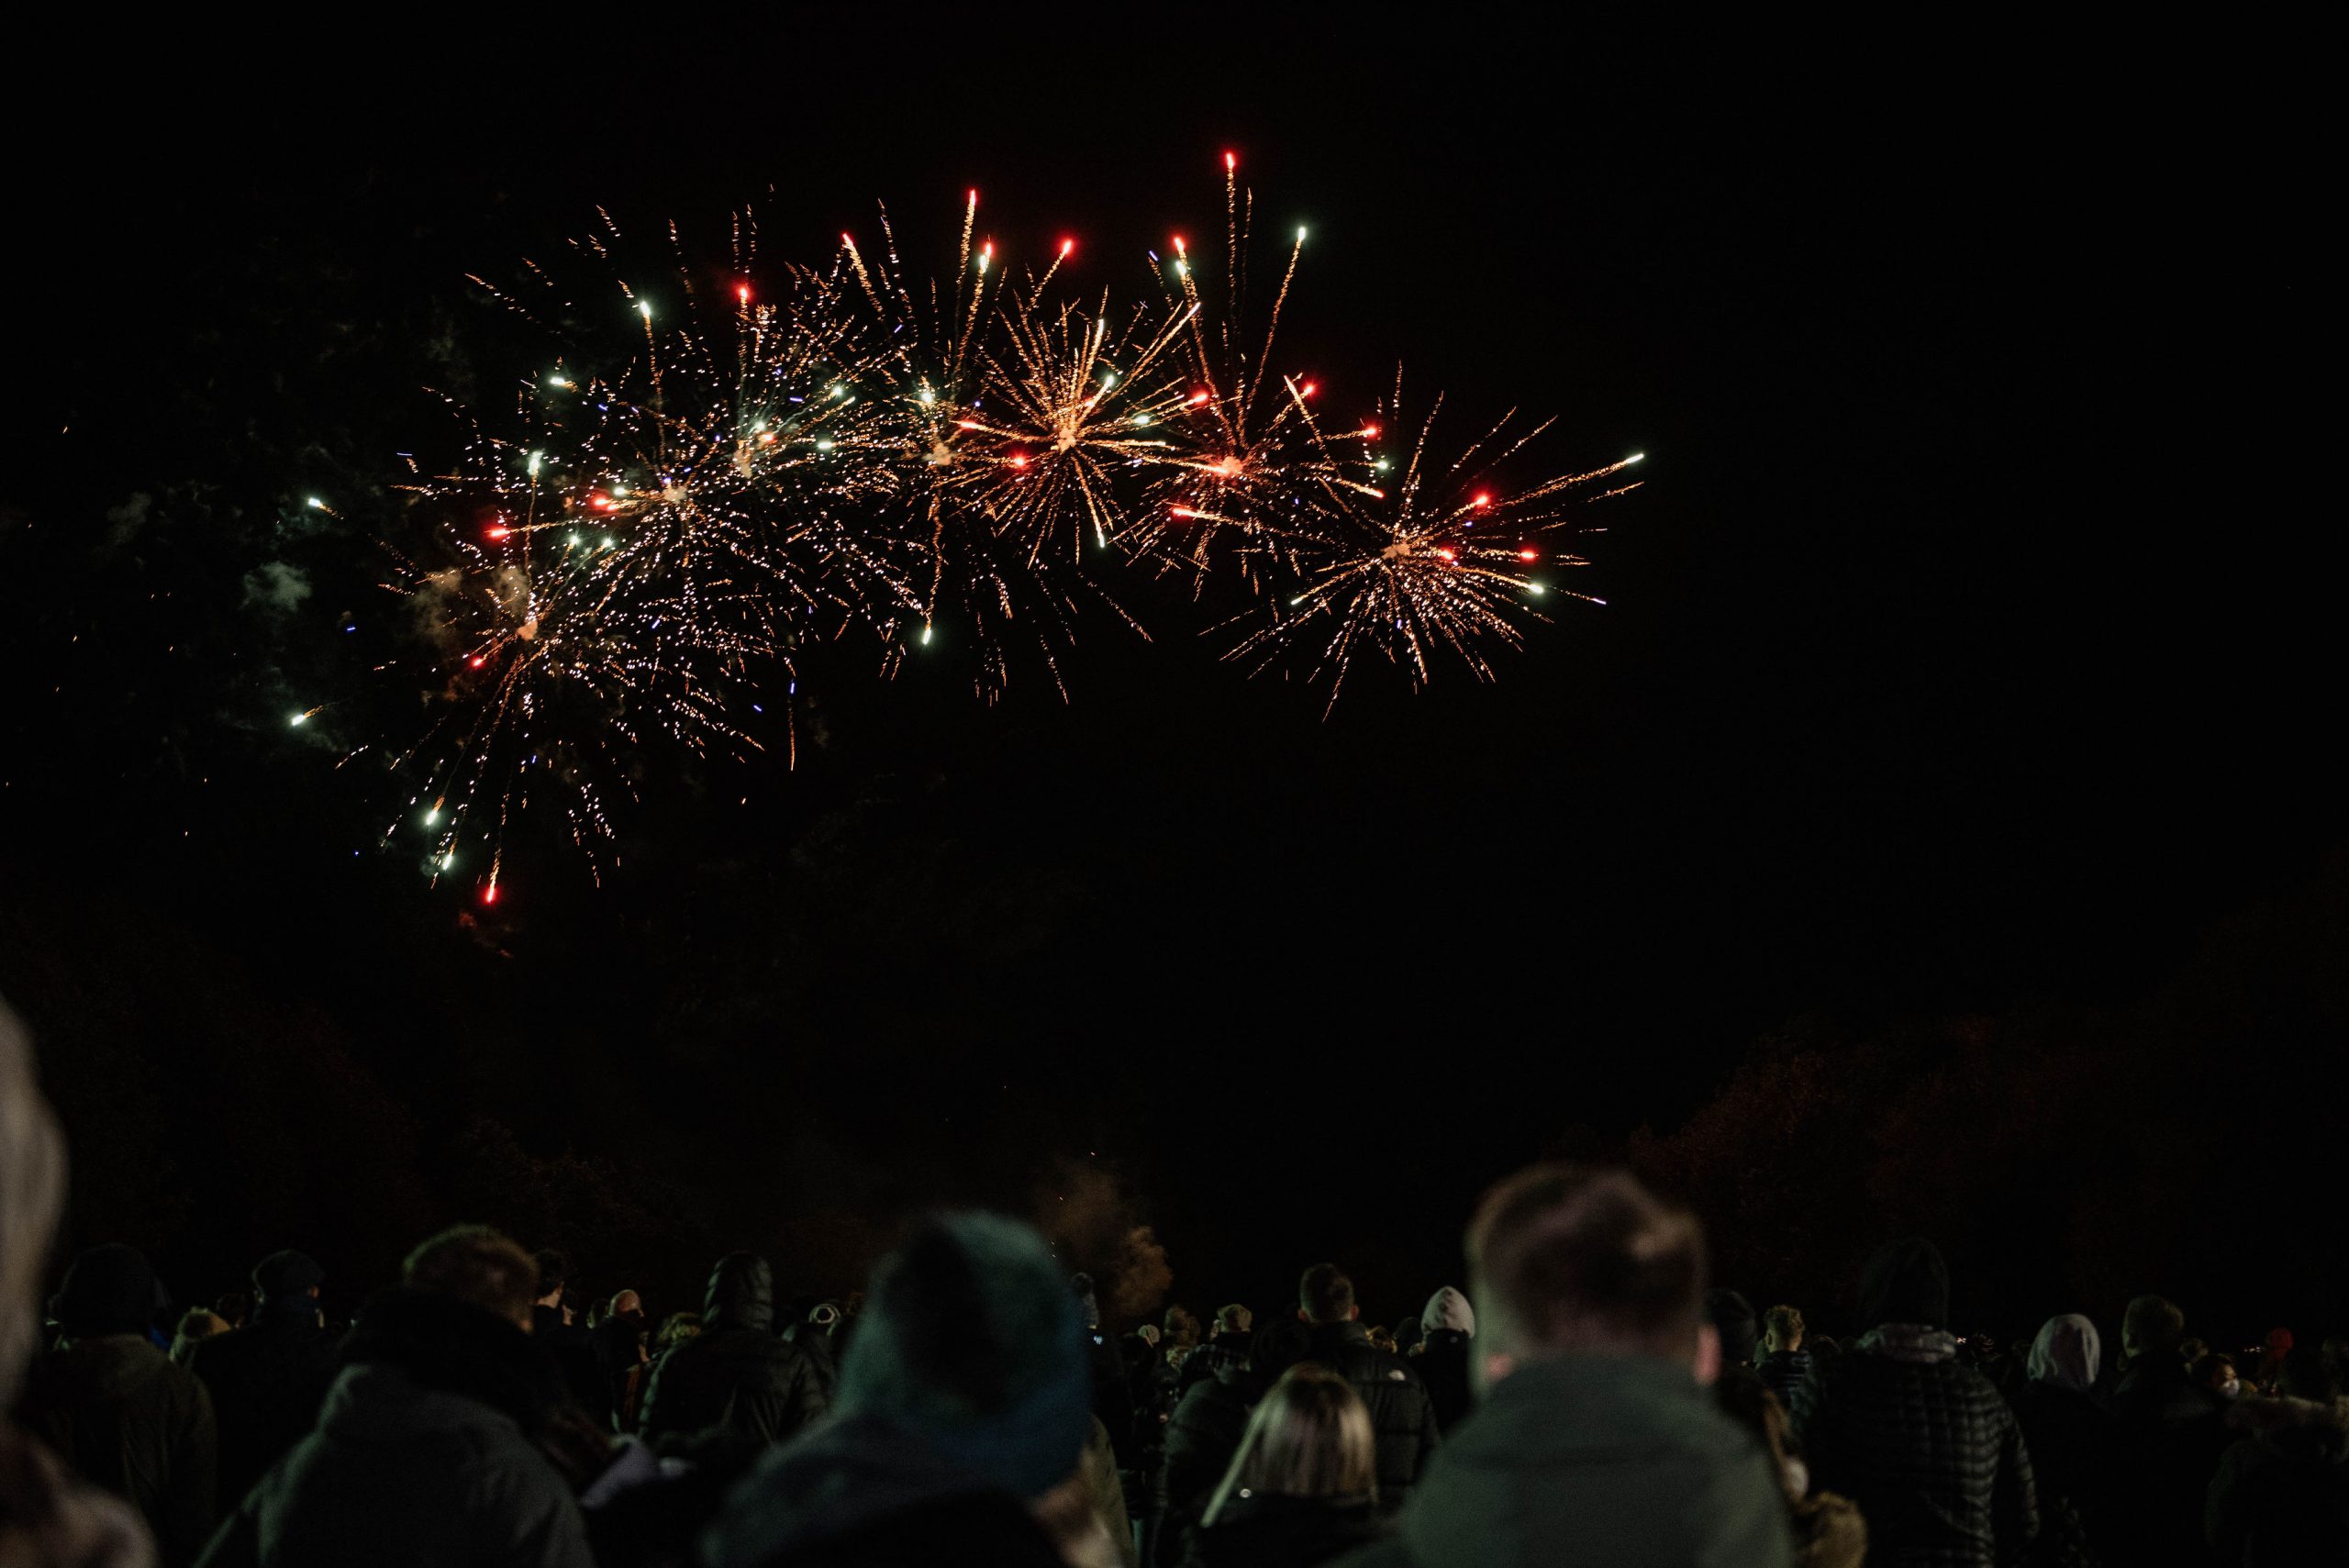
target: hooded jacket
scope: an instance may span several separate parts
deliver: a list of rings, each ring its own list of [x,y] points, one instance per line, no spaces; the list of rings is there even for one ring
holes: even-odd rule
[[[213,1528],[217,1457],[215,1420],[210,1397],[196,1379],[139,1334],[108,1334],[64,1341],[34,1363],[21,1407],[26,1425],[85,1480],[132,1503],[151,1528],[164,1565],[191,1562]]]
[[[200,1568],[593,1568],[582,1516],[565,1484],[529,1435],[561,1397],[559,1379],[545,1353],[520,1328],[482,1309],[424,1291],[398,1287],[372,1301],[353,1329],[317,1427],[250,1491],[206,1551]]]
[[[1370,1343],[1366,1328],[1356,1320],[1317,1325],[1307,1358],[1336,1373],[1353,1385],[1368,1408],[1375,1438],[1378,1500],[1382,1511],[1390,1513],[1402,1505],[1438,1446],[1440,1436],[1434,1406],[1424,1383],[1404,1360]]]
[[[642,1403],[640,1429],[648,1439],[691,1434],[721,1428],[767,1442],[782,1442],[820,1418],[829,1407],[829,1393],[821,1368],[802,1350],[774,1334],[772,1276],[766,1261],[741,1251],[720,1259],[713,1270],[706,1291],[703,1332],[666,1351],[652,1365]]]
[[[1475,1415],[1437,1455],[1387,1540],[1339,1562],[1346,1568],[1522,1568],[1531,1564],[1574,1564],[1575,1568],[1786,1568],[1790,1551],[1787,1503],[1766,1458],[1750,1437],[1722,1416],[1686,1367],[1643,1355],[1594,1355],[1553,1358],[1520,1367],[1491,1389]]]

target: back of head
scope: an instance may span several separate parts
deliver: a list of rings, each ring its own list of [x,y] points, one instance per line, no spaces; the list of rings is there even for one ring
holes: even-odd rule
[[[543,1293],[534,1257],[508,1237],[488,1226],[470,1225],[451,1228],[427,1240],[409,1254],[403,1266],[403,1282],[406,1286],[475,1307],[528,1329],[532,1324],[532,1307]]]
[[[1342,1377],[1319,1365],[1306,1362],[1287,1370],[1262,1398],[1252,1414],[1238,1450],[1204,1515],[1207,1524],[1216,1523],[1230,1498],[1245,1494],[1316,1497],[1369,1498],[1375,1494],[1375,1436],[1368,1411],[1359,1395]]]
[[[1694,1217],[1656,1198],[1628,1172],[1544,1163],[1507,1179],[1488,1192],[1468,1230],[1466,1247],[1486,1339],[1502,1353],[1519,1358],[1582,1353],[1642,1353],[1686,1361],[1695,1353],[1707,1268],[1702,1231]]]
[[[1307,1269],[1300,1279],[1298,1306],[1308,1320],[1318,1326],[1351,1320],[1357,1313],[1353,1282],[1333,1263],[1319,1263]]]
[[[1218,1336],[1245,1336],[1252,1330],[1254,1314],[1243,1304],[1233,1303],[1221,1307],[1216,1315],[1215,1323]]]
[[[2185,1336],[2185,1320],[2182,1311],[2174,1304],[2159,1296],[2144,1295],[2132,1300],[2125,1310],[2122,1326],[2124,1349],[2132,1358],[2160,1355],[2174,1352]]]
[[[1704,1297],[1704,1315],[1714,1326],[1720,1340],[1724,1362],[1734,1365],[1750,1362],[1759,1340],[1759,1324],[1753,1306],[1742,1293],[1725,1287],[1709,1291]]]
[[[161,1286],[153,1269],[142,1253],[126,1244],[115,1243],[93,1248],[80,1255],[69,1268],[50,1308],[66,1336],[77,1338],[145,1333],[161,1303]]]
[[[2095,1385],[2100,1359],[2100,1338],[2093,1322],[2080,1314],[2067,1314],[2051,1318],[2040,1329],[2032,1345],[2026,1366],[2030,1380],[2080,1393],[2089,1392]]]
[[[1312,1352],[1311,1336],[1306,1326],[1293,1317],[1273,1318],[1255,1329],[1250,1340],[1249,1362],[1251,1372],[1261,1381],[1269,1383],[1306,1359]]]
[[[540,1297],[560,1293],[567,1287],[572,1278],[572,1265],[566,1254],[557,1249],[541,1249],[531,1256],[539,1282],[537,1294]]]
[[[714,1265],[705,1291],[703,1316],[706,1328],[770,1331],[774,1325],[773,1273],[766,1259],[750,1251],[736,1251],[720,1258]]]
[[[1423,1334],[1449,1330],[1474,1337],[1476,1328],[1475,1315],[1468,1297],[1454,1286],[1446,1285],[1432,1294],[1422,1311],[1419,1325]]]
[[[325,1283],[324,1270],[307,1255],[295,1250],[285,1250],[272,1254],[254,1266],[250,1276],[256,1296],[263,1308],[284,1309],[291,1303],[303,1303]]]
[[[934,1451],[1022,1496],[1036,1496],[1066,1478],[1077,1462],[1090,1429],[1090,1389],[1076,1299],[1040,1238],[1025,1225],[994,1216],[965,1213],[927,1218],[880,1265],[841,1376],[840,1407],[846,1413],[876,1417],[920,1437]]]
[[[0,1004],[0,1410],[13,1406],[17,1382],[39,1339],[42,1325],[36,1296],[66,1190],[65,1144],[52,1112],[38,1085],[30,1044],[9,1009]]]
[[[1937,1247],[1924,1237],[1907,1237],[1880,1245],[1864,1265],[1859,1283],[1859,1327],[1870,1329],[1887,1323],[1937,1329],[1945,1328],[1950,1318],[1950,1289],[1947,1265]]]
[[[1781,1304],[1769,1308],[1764,1316],[1765,1329],[1775,1348],[1789,1351],[1798,1349],[1806,1332],[1805,1320],[1799,1309],[1790,1305]]]

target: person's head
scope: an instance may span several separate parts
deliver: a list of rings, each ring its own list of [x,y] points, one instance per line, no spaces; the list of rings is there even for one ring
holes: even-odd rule
[[[1473,1338],[1476,1330],[1475,1313],[1467,1296],[1454,1286],[1445,1285],[1433,1293],[1425,1306],[1419,1320],[1422,1337],[1439,1331],[1453,1331]]]
[[[641,1319],[644,1315],[640,1294],[632,1289],[622,1289],[611,1298],[608,1308],[608,1316],[619,1318]]]
[[[216,1298],[212,1310],[230,1324],[232,1329],[245,1326],[252,1310],[251,1296],[244,1292],[228,1292]]]
[[[537,1273],[538,1285],[535,1305],[551,1307],[559,1307],[572,1276],[572,1265],[566,1254],[556,1249],[542,1249],[532,1255]]]
[[[2189,1375],[2195,1385],[2223,1399],[2232,1400],[2241,1394],[2240,1378],[2232,1357],[2219,1353],[2209,1353],[2193,1362],[2189,1369]]]
[[[1397,1349],[1392,1331],[1385,1324],[1372,1326],[1366,1332],[1369,1342],[1375,1348],[1393,1354]]]
[[[308,1254],[287,1249],[269,1255],[254,1266],[250,1277],[259,1311],[267,1317],[316,1315],[318,1294],[326,1278],[323,1270]]]
[[[1160,1342],[1162,1337],[1159,1329],[1155,1325],[1145,1323],[1137,1327],[1133,1331],[1133,1337],[1141,1340],[1154,1352]]]
[[[2094,1387],[2099,1368],[2101,1339],[2093,1322],[2080,1314],[2066,1314],[2050,1318],[2034,1337],[2026,1365],[2029,1380],[2077,1393],[2087,1393]]]
[[[986,1214],[952,1213],[925,1218],[879,1266],[841,1372],[838,1407],[845,1416],[872,1416],[916,1438],[938,1456],[1023,1497],[1036,1498],[1070,1476],[1076,1465],[1092,1424],[1090,1385],[1077,1299],[1040,1237],[1025,1224]]]
[[[127,1245],[117,1243],[93,1248],[80,1255],[70,1267],[50,1309],[66,1337],[79,1339],[146,1334],[162,1303],[162,1292],[155,1272],[141,1252]]]
[[[1739,1291],[1719,1288],[1708,1292],[1704,1298],[1704,1315],[1713,1326],[1720,1341],[1722,1358],[1727,1364],[1740,1365],[1751,1362],[1759,1339],[1758,1320],[1750,1301]]]
[[[1768,1351],[1791,1353],[1801,1350],[1805,1334],[1805,1321],[1800,1311],[1793,1306],[1781,1304],[1769,1308],[1764,1317],[1765,1342]]]
[[[1862,1268],[1858,1289],[1859,1325],[1865,1329],[1890,1324],[1944,1329],[1950,1319],[1950,1288],[1947,1266],[1937,1246],[1923,1237],[1908,1237],[1879,1246]]]
[[[1495,1185],[1481,1203],[1465,1236],[1473,1296],[1480,1304],[1481,1355],[1471,1359],[1478,1386],[1487,1386],[1526,1362],[1573,1355],[1648,1355],[1687,1364],[1707,1384],[1719,1374],[1720,1340],[1699,1310],[1708,1274],[1703,1233],[1693,1215],[1658,1200],[1629,1172],[1551,1163],[1533,1166]]]
[[[62,1133],[39,1085],[31,1043],[5,1003],[0,1005],[0,1411],[13,1405],[19,1377],[39,1341],[43,1325],[37,1295],[66,1192],[66,1151]]]
[[[1080,1312],[1084,1326],[1089,1329],[1097,1329],[1102,1325],[1097,1301],[1097,1286],[1093,1275],[1081,1272],[1072,1276],[1071,1286],[1080,1304]]]
[[[1167,1307],[1163,1319],[1164,1338],[1176,1344],[1187,1347],[1198,1343],[1200,1329],[1197,1317],[1178,1304]]]
[[[1359,1316],[1353,1284],[1334,1263],[1316,1263],[1305,1271],[1299,1283],[1298,1315],[1302,1321],[1317,1326],[1352,1321]]]
[[[663,1319],[656,1337],[656,1348],[664,1351],[696,1337],[701,1332],[704,1324],[698,1312],[682,1311],[673,1313]]]
[[[528,1330],[533,1326],[532,1305],[543,1295],[534,1257],[508,1237],[487,1226],[467,1225],[451,1228],[428,1240],[408,1255],[403,1265],[403,1283],[410,1288],[440,1296],[488,1311]]]
[[[2159,1296],[2146,1295],[2132,1299],[2125,1309],[2122,1325],[2122,1346],[2125,1356],[2132,1362],[2154,1356],[2174,1354],[2185,1333],[2185,1320],[2181,1308]]]
[[[1214,1321],[1214,1334],[1218,1339],[1229,1336],[1245,1337],[1252,1330],[1253,1314],[1245,1305],[1233,1303],[1218,1309]]]
[[[186,1365],[192,1358],[196,1346],[206,1340],[231,1330],[228,1322],[211,1310],[202,1307],[189,1307],[180,1318],[169,1353],[175,1364]]]
[[[1375,1496],[1375,1435],[1366,1406],[1344,1378],[1317,1364],[1304,1363],[1286,1371],[1256,1405],[1231,1462],[1204,1511],[1204,1523],[1214,1525],[1233,1498],[1262,1495],[1369,1500]]]

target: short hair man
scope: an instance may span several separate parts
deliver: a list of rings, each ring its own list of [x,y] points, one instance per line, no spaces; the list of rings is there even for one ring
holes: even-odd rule
[[[1790,1409],[1795,1390],[1809,1373],[1813,1361],[1809,1352],[1804,1349],[1805,1323],[1800,1311],[1788,1304],[1771,1307],[1764,1316],[1763,1352],[1753,1365],[1760,1381]]]
[[[231,1506],[285,1452],[309,1432],[337,1374],[340,1336],[321,1326],[318,1298],[325,1273],[315,1261],[298,1251],[282,1251],[264,1259],[250,1272],[255,1301],[248,1325],[199,1344],[189,1366],[212,1394],[219,1436],[218,1496]]]
[[[1401,1357],[1375,1346],[1360,1318],[1353,1283],[1337,1265],[1324,1262],[1305,1270],[1299,1283],[1297,1318],[1311,1329],[1309,1359],[1336,1372],[1353,1385],[1369,1408],[1376,1441],[1377,1489],[1380,1507],[1389,1511],[1399,1507],[1426,1467],[1441,1438],[1435,1408],[1421,1378]]]
[[[1476,1417],[1460,1427],[1403,1511],[1396,1535],[1345,1562],[1353,1568],[1566,1562],[1595,1567],[1669,1562],[1736,1562],[1743,1568],[1779,1568],[1790,1560],[1786,1503],[1765,1456],[1716,1408],[1706,1390],[1721,1364],[1718,1335],[1701,1311],[1707,1273],[1703,1236],[1693,1216],[1658,1201],[1627,1173],[1545,1163],[1504,1181],[1485,1197],[1465,1239],[1479,1325],[1471,1369],[1484,1401]]]

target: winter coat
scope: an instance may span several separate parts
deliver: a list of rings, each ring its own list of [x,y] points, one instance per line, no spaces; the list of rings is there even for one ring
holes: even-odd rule
[[[1575,1568],[1784,1568],[1790,1562],[1787,1501],[1767,1459],[1749,1434],[1722,1416],[1686,1367],[1649,1356],[1559,1357],[1521,1366],[1497,1384],[1437,1455],[1387,1540],[1340,1561],[1344,1568],[1523,1568],[1531,1564],[1572,1564]]]
[[[1813,1363],[1810,1352],[1798,1350],[1791,1351],[1769,1351],[1753,1364],[1753,1370],[1762,1382],[1787,1408],[1791,1409],[1795,1387],[1807,1376]]]
[[[1408,1360],[1427,1387],[1440,1433],[1448,1435],[1474,1407],[1469,1377],[1470,1335],[1456,1329],[1439,1329],[1428,1331],[1419,1350]]]
[[[2090,1395],[2043,1381],[2029,1384],[2013,1403],[2031,1459],[2043,1540],[2034,1561],[2052,1568],[2077,1568],[2115,1560],[2098,1545],[2103,1537],[2114,1431],[2112,1420]]]
[[[1892,1323],[1869,1333],[1854,1350],[1814,1369],[1796,1391],[1793,1421],[1805,1449],[1813,1486],[1852,1497],[1868,1521],[1871,1568],[1995,1568],[2026,1562],[2039,1526],[2032,1473],[2019,1424],[2006,1402],[1980,1373],[1956,1361],[1954,1339],[1946,1333]]]
[[[340,1336],[319,1325],[314,1301],[304,1296],[282,1309],[272,1302],[247,1327],[199,1342],[189,1368],[206,1387],[213,1404],[218,1432],[217,1495],[224,1511],[233,1508],[273,1463],[311,1430],[337,1373]]]
[[[642,1400],[640,1430],[649,1439],[724,1428],[770,1442],[782,1442],[824,1416],[829,1396],[815,1363],[803,1351],[774,1334],[771,1275],[765,1261],[748,1254],[734,1254],[719,1261],[707,1284],[702,1333],[671,1348],[653,1364]]]
[[[1378,1540],[1382,1533],[1377,1511],[1368,1498],[1303,1497],[1243,1492],[1233,1495],[1214,1524],[1203,1526],[1193,1537],[1181,1568],[1312,1568],[1355,1548]]]
[[[2205,1537],[2221,1568],[2283,1568],[2287,1565],[2349,1562],[2349,1404],[2320,1405],[2297,1399],[2248,1396],[2229,1412],[2230,1426],[2254,1426],[2256,1434],[2235,1441],[2225,1451],[2206,1496]]]
[[[566,1323],[560,1308],[541,1306],[533,1309],[533,1334],[538,1342],[551,1355],[571,1400],[599,1423],[609,1424],[613,1414],[613,1395],[603,1374],[591,1331],[582,1326]]]
[[[641,1362],[640,1354],[649,1329],[641,1312],[608,1317],[589,1332],[589,1341],[606,1402],[600,1414],[618,1416],[623,1406],[629,1374]]]
[[[343,1347],[344,1366],[331,1387],[316,1429],[269,1472],[220,1529],[200,1568],[593,1568],[582,1516],[563,1480],[530,1438],[562,1395],[558,1373],[543,1351],[522,1329],[492,1313],[432,1293],[401,1288],[371,1301]]]
[[[1177,1405],[1166,1429],[1156,1489],[1159,1518],[1158,1562],[1178,1563],[1208,1501],[1237,1452],[1253,1407],[1264,1391],[1264,1382],[1239,1365],[1229,1365],[1213,1377],[1192,1387]]]
[[[829,1423],[774,1451],[733,1492],[721,1514],[703,1536],[701,1562],[708,1568],[935,1568],[941,1564],[986,1564],[990,1568],[1064,1568],[1058,1550],[1022,1500],[941,1458],[917,1436],[874,1416],[855,1416]]]
[[[1231,1333],[1219,1335],[1196,1349],[1184,1362],[1177,1377],[1177,1404],[1194,1385],[1218,1375],[1226,1366],[1236,1366],[1247,1360],[1250,1349],[1248,1336]]]
[[[2109,1496],[2101,1539],[2106,1556],[2131,1568],[2202,1568],[2209,1561],[2201,1541],[2201,1503],[2231,1436],[2223,1427],[2225,1410],[2218,1397],[2196,1386],[2175,1355],[2156,1354],[2143,1358],[2121,1376],[2107,1405],[2115,1418]]]
[[[1434,1407],[1425,1385],[1400,1357],[1370,1344],[1366,1328],[1356,1320],[1317,1326],[1308,1358],[1337,1373],[1351,1384],[1368,1407],[1376,1441],[1378,1499],[1382,1511],[1391,1513],[1405,1502],[1440,1441]]]
[[[32,1363],[19,1409],[25,1425],[83,1479],[128,1501],[148,1520],[165,1567],[192,1562],[211,1530],[215,1516],[217,1436],[212,1402],[203,1385],[141,1336],[122,1334],[64,1341]]]

